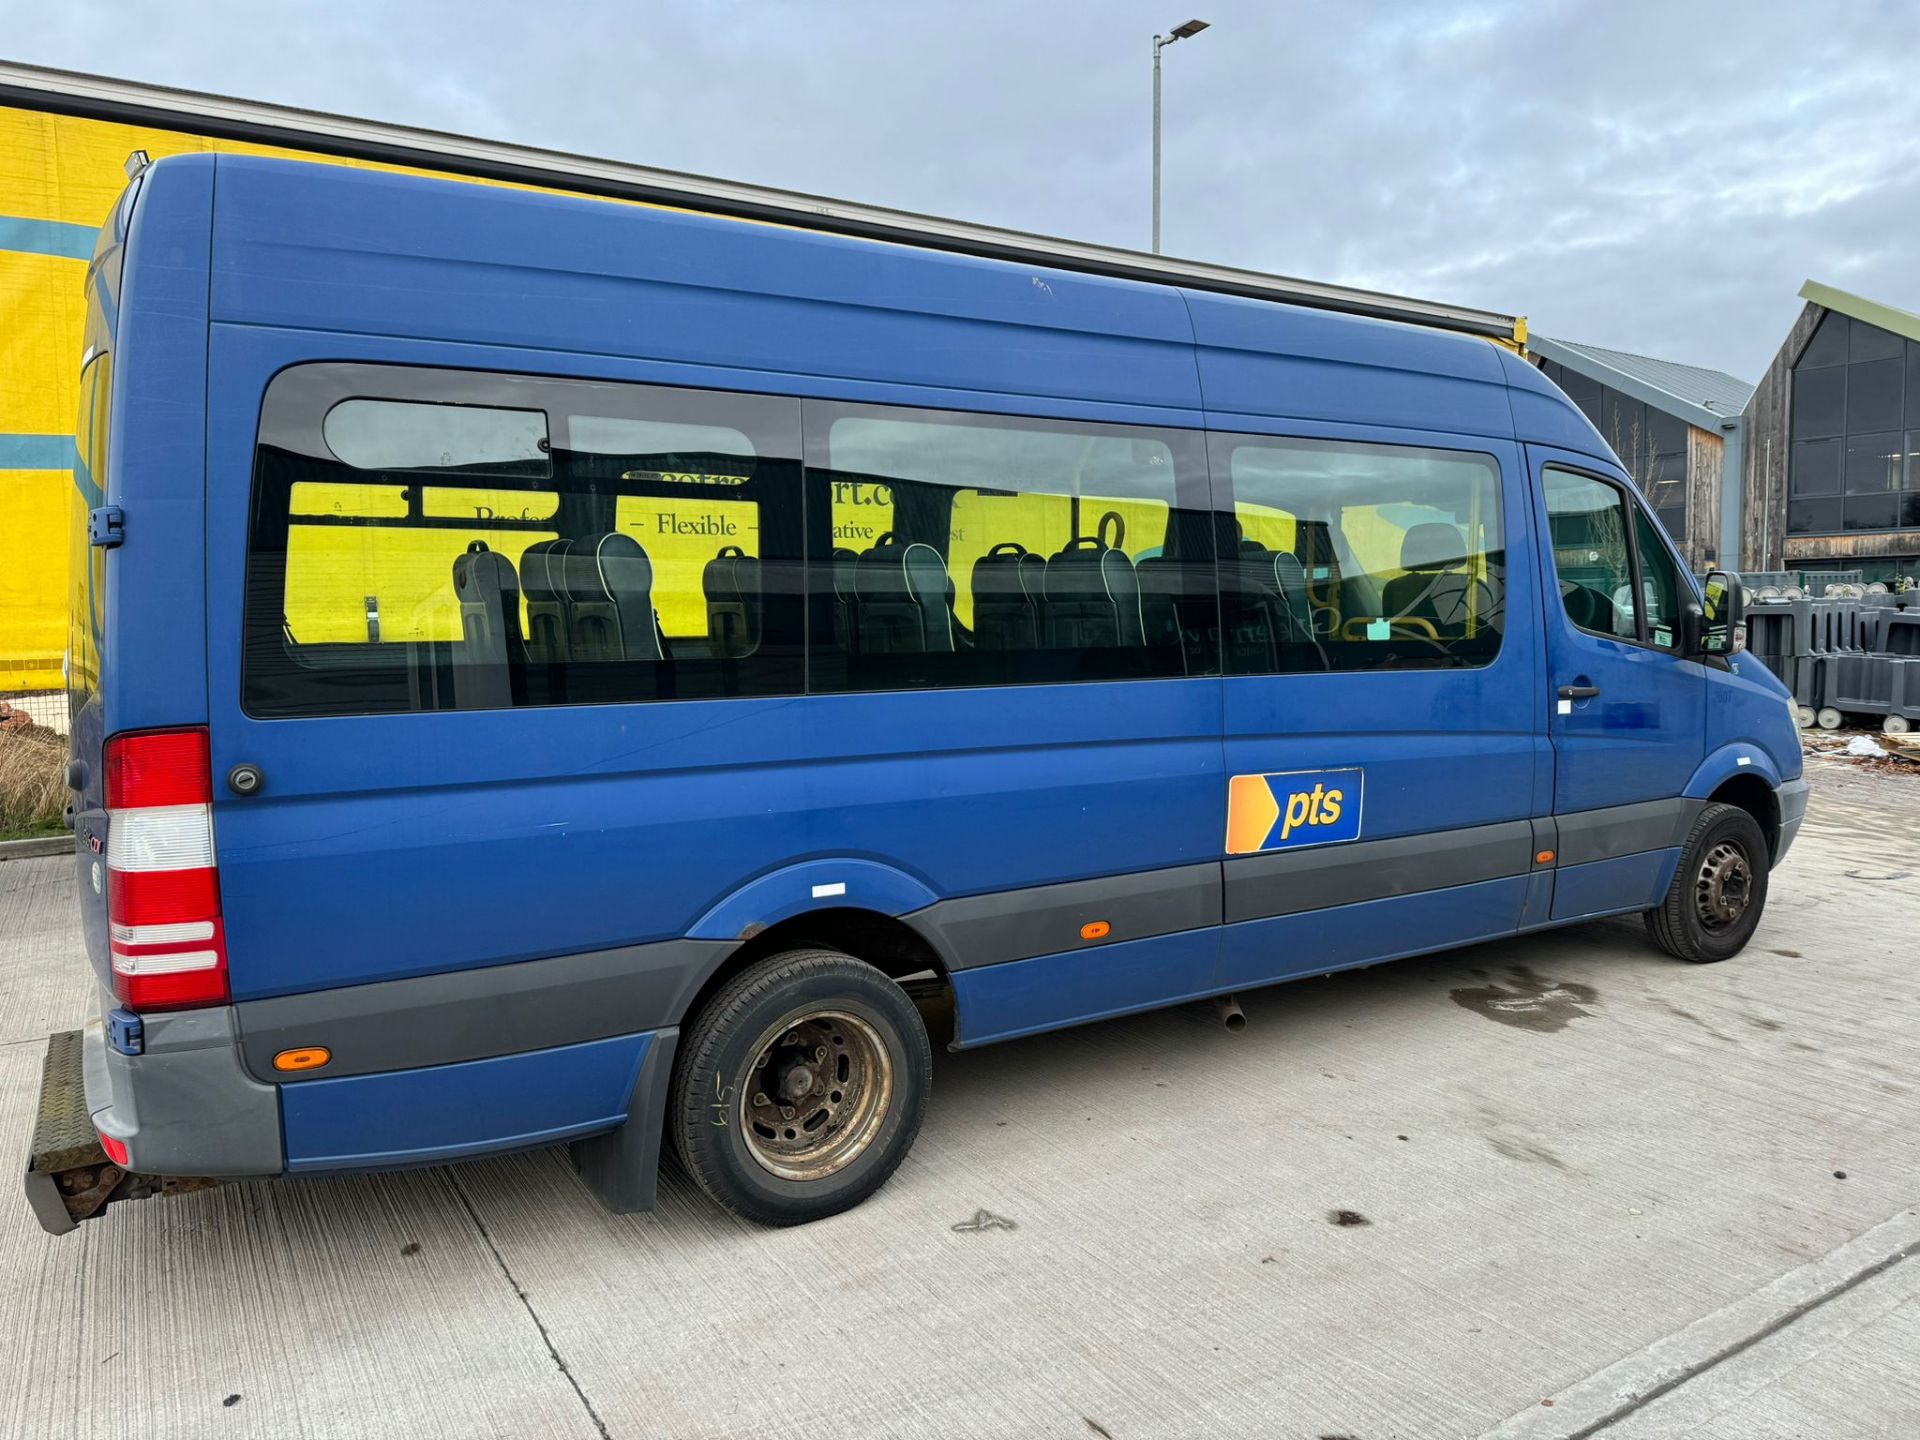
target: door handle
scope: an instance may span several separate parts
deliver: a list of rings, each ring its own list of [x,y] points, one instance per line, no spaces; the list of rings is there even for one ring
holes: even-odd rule
[[[1561,686],[1557,692],[1558,698],[1566,700],[1576,700],[1592,698],[1600,694],[1600,687],[1590,684],[1570,685]]]

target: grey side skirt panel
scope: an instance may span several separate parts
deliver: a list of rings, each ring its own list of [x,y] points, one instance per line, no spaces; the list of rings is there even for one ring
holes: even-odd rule
[[[1106,943],[1147,938],[1216,925],[1221,921],[1221,865],[1208,863],[945,900],[908,915],[907,920],[925,929],[958,970],[1091,946],[1080,931],[1089,921],[1107,923]]]
[[[1532,868],[1534,833],[1533,823],[1522,820],[1441,832],[1248,856],[1231,860],[1225,865],[1225,921],[1231,924],[1525,874]]]
[[[1564,867],[1683,845],[1695,820],[1707,801],[1677,797],[1559,815],[1559,864]]]
[[[578,1043],[675,1025],[700,984],[731,947],[720,941],[678,940],[241,1002],[234,1007],[247,1067],[254,1075],[297,1084],[299,1080],[272,1070],[272,1055],[290,1047],[324,1046],[333,1052],[331,1062],[303,1078],[320,1079],[445,1064]]]

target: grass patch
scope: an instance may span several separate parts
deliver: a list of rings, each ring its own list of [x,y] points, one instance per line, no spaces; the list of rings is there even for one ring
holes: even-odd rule
[[[69,832],[63,820],[52,825],[28,829],[8,828],[0,825],[0,842],[68,836]]]
[[[68,748],[65,738],[52,729],[32,723],[24,713],[0,703],[0,840],[63,832],[64,812],[68,797],[65,774]]]

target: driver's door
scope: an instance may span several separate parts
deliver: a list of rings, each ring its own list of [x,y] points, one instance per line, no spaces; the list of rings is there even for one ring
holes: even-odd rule
[[[1688,807],[1681,797],[1704,755],[1705,672],[1700,662],[1685,657],[1685,610],[1698,603],[1691,578],[1626,476],[1589,458],[1529,447],[1539,504],[1538,525],[1546,587],[1547,692],[1554,760],[1553,808],[1562,841],[1553,912],[1555,919],[1651,904],[1664,880],[1664,854],[1674,846]]]

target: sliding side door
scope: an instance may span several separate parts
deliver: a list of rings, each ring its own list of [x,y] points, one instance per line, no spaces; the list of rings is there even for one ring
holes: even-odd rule
[[[1451,437],[1420,445],[1221,432],[1210,437],[1212,486],[1221,523],[1227,797],[1222,986],[1253,985],[1501,935],[1521,925],[1536,851],[1533,817],[1546,804],[1539,609],[1532,548],[1524,543],[1528,489],[1517,446]]]

